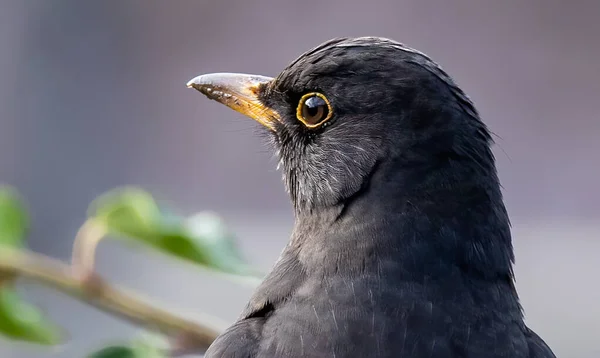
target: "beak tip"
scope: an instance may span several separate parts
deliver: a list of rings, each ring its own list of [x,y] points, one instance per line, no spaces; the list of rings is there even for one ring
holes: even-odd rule
[[[194,86],[196,82],[196,78],[190,80],[186,83],[186,87],[189,88],[194,88]]]

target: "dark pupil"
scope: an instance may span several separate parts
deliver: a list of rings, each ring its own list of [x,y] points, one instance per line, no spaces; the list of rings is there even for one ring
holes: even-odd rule
[[[322,120],[326,118],[328,110],[325,100],[318,96],[314,96],[307,99],[304,104],[302,112],[304,119],[310,123],[315,124]]]

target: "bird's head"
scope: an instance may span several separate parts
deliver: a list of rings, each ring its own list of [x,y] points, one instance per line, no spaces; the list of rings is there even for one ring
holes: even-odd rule
[[[470,101],[445,72],[425,55],[391,40],[373,37],[332,39],[303,54],[274,78],[250,75],[225,73],[201,75],[187,83],[211,99],[222,103],[256,120],[268,130],[278,154],[286,185],[297,210],[310,210],[316,206],[332,206],[343,202],[373,184],[375,174],[382,191],[392,192],[401,186],[402,176],[422,172],[418,185],[427,187],[431,176],[439,179],[430,186],[455,185],[477,172],[494,170],[489,144],[489,135]],[[445,171],[456,167],[458,161],[465,163],[461,172]]]

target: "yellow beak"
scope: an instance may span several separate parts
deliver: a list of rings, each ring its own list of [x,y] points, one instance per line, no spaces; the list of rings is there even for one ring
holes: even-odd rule
[[[274,79],[264,76],[230,73],[215,73],[197,76],[187,83],[187,87],[196,89],[205,95],[210,99],[215,100],[253,119],[273,131],[275,130],[275,123],[280,120],[280,116],[277,112],[263,104],[258,97],[261,89]]]

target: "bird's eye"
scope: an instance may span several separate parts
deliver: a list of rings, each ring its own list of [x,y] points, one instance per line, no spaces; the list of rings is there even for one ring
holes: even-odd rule
[[[299,102],[296,115],[298,119],[308,128],[317,128],[331,118],[332,114],[332,110],[331,105],[326,97],[320,93],[313,92],[303,95]]]

